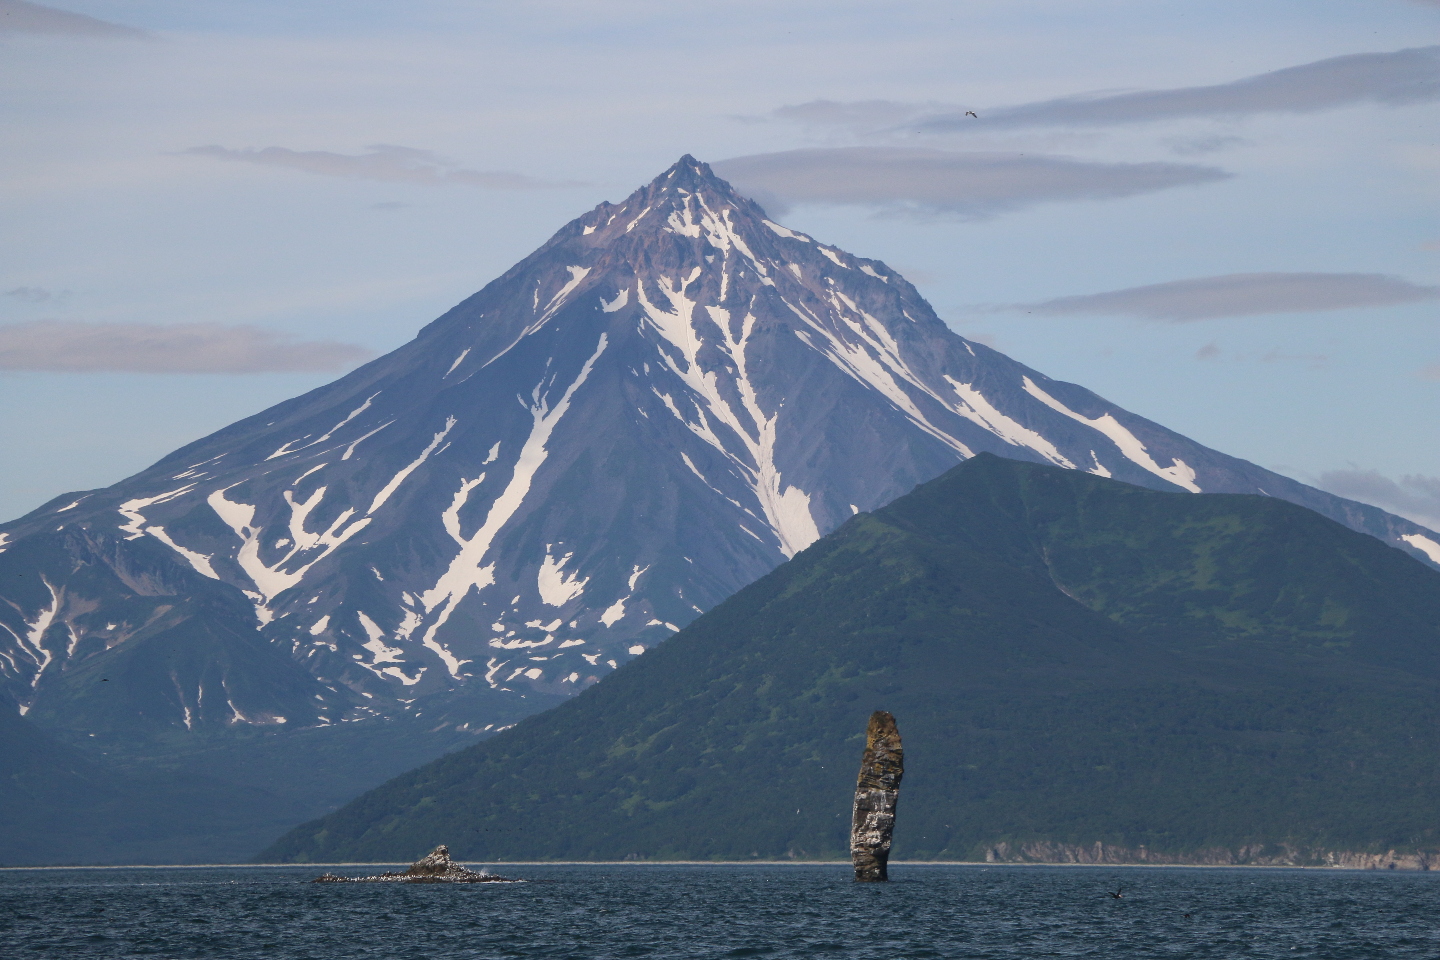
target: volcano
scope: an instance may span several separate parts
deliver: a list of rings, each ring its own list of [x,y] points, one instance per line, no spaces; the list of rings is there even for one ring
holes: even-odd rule
[[[0,528],[0,695],[29,720],[78,741],[331,729],[399,719],[464,740],[506,727],[593,684],[858,513],[874,510],[982,451],[1171,491],[1257,493],[1293,501],[1433,564],[1440,560],[1440,535],[1375,508],[1344,500],[1198,444],[1069,383],[1058,382],[948,328],[910,283],[882,262],[856,257],[777,222],[688,155],[619,204],[601,204],[398,349],[325,386],[198,440],[112,488],[65,495]]]

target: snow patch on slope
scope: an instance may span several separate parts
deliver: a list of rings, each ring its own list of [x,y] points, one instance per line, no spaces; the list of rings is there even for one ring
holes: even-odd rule
[[[458,355],[442,377],[447,377],[463,361],[472,348],[466,348]]]
[[[195,484],[191,483],[181,488],[150,497],[132,499],[119,505],[118,512],[127,519],[127,522],[119,527],[120,531],[127,534],[126,539],[137,539],[144,535],[143,526],[146,521],[140,510],[145,507],[170,501],[194,489]]]
[[[779,236],[808,243],[811,242],[809,237],[791,230],[775,222],[766,219],[761,222]]]
[[[407,687],[419,682],[425,671],[425,667],[420,667],[413,678],[409,677],[400,666],[382,666],[383,664],[402,663],[403,649],[388,646],[383,640],[384,630],[364,613],[359,612],[358,619],[368,638],[362,646],[373,655],[371,662],[367,664],[358,654],[354,657],[359,664],[382,678],[389,676],[399,680]]]
[[[392,424],[394,421],[392,420],[375,428],[348,445],[344,453],[341,458],[342,461],[349,460],[360,443]]]
[[[289,551],[271,564],[261,557],[263,527],[254,522],[257,506],[227,499],[225,494],[231,487],[211,492],[206,502],[242,541],[234,559],[260,593],[255,606],[262,623],[268,623],[274,616],[268,605],[277,595],[299,583],[311,568],[372,522],[369,516],[350,521],[356,511],[346,507],[323,532],[311,532],[306,527],[308,516],[323,499],[327,488],[321,485],[305,501],[297,502],[291,490],[285,490],[283,496],[290,509],[288,524],[290,536]],[[303,553],[308,558],[293,569],[285,569]]]
[[[1092,428],[1109,438],[1125,457],[1155,475],[1195,493],[1201,492],[1201,488],[1195,483],[1196,472],[1182,460],[1174,458],[1170,467],[1161,468],[1150,455],[1144,443],[1108,413],[1098,418],[1090,419],[1070,409],[1041,389],[1027,376],[1022,379],[1025,391],[1058,412]]]
[[[21,636],[1,621],[0,626],[14,638],[19,649],[33,660],[38,668],[30,684],[32,691],[36,688],[43,674],[54,658],[52,653],[43,647],[43,637],[53,624],[61,603],[60,597],[52,584],[42,576],[41,581],[48,589],[51,599],[49,605],[37,612],[34,620],[23,621],[25,636]],[[13,670],[18,670],[18,666],[9,654],[0,654],[4,656]],[[19,704],[19,713],[23,716],[28,713],[31,704]],[[74,632],[72,627],[71,633],[73,650]]]
[[[965,459],[974,455],[964,443],[931,423],[902,386],[902,382],[940,404],[944,409],[966,415],[961,406],[933,388],[907,362],[898,343],[882,323],[838,290],[832,289],[825,295],[837,324],[827,325],[803,303],[782,302],[815,333],[824,338],[825,344],[817,345],[809,331],[795,329],[796,336],[808,346],[825,356],[841,370],[887,399],[914,424],[952,448]],[[849,337],[841,336],[841,328],[850,333]]]
[[[517,337],[483,364],[480,369],[487,367],[505,355],[520,342],[543,327],[567,301],[569,296],[590,272],[591,267],[569,266],[566,268],[571,277],[548,302],[542,314],[534,321],[525,327]],[[534,295],[534,309],[539,311],[538,285]]]
[[[573,553],[567,554],[557,560],[550,552],[550,546],[547,544],[546,555],[537,575],[538,591],[543,602],[550,606],[559,607],[582,595],[589,578],[580,579],[578,574],[566,574],[563,569],[566,563],[573,558]]]
[[[736,331],[728,309],[712,306],[706,308],[713,324],[720,331],[722,341],[716,345],[735,365],[734,384],[740,399],[740,410],[734,409],[721,393],[718,373],[703,370],[697,361],[705,336],[696,327],[695,308],[699,305],[688,293],[702,269],[696,266],[687,278],[677,283],[663,276],[656,285],[667,301],[669,310],[651,301],[642,286],[637,291],[639,304],[652,328],[673,346],[680,355],[678,360],[669,351],[659,353],[673,374],[686,384],[697,403],[698,424],[684,417],[670,398],[662,395],[672,413],[696,435],[725,456],[751,488],[782,552],[788,558],[819,538],[819,531],[810,510],[810,495],[796,485],[786,485],[774,460],[779,411],[769,415],[759,406],[758,394],[747,370],[747,348],[757,320],[747,312]],[[705,412],[731,430],[742,442],[744,451],[733,451],[710,428]],[[724,225],[718,219],[707,214],[701,222],[724,239],[735,239],[737,243],[716,244],[729,262],[730,249],[739,249],[738,238],[729,238],[719,232]]]
[[[156,538],[182,556],[196,571],[209,578],[219,580],[220,578],[213,568],[210,557],[184,547],[175,542],[160,525],[146,528],[145,532]]]
[[[315,446],[329,439],[338,431],[369,407],[380,391],[377,391],[321,436],[315,440],[293,448],[292,444],[300,443],[304,438],[291,441],[283,445],[267,457],[266,461],[271,460]]]
[[[951,384],[961,402],[953,407],[956,411],[1012,445],[1029,448],[1039,453],[1051,462],[1063,467],[1074,469],[1074,464],[1060,453],[1054,445],[1037,432],[1026,427],[998,410],[977,390],[970,384],[962,383],[945,374],[944,379]]]
[[[1418,534],[1402,535],[1400,539],[1425,554],[1436,564],[1440,564],[1440,544],[1428,537]]]
[[[389,498],[404,480],[428,458],[446,437],[457,421],[455,417],[451,416],[446,419],[445,427],[434,435],[430,443],[415,460],[402,469],[377,493],[368,510],[367,514],[374,514]]]
[[[603,312],[610,313],[616,312],[622,308],[628,303],[629,297],[629,287],[621,289],[613,301],[607,301],[601,298],[601,303]]]
[[[429,622],[422,641],[441,657],[453,677],[459,677],[460,666],[470,661],[460,661],[434,638],[471,589],[480,590],[494,583],[494,563],[485,564],[485,560],[495,537],[520,508],[538,471],[548,456],[547,444],[556,426],[566,413],[577,390],[583,385],[608,343],[608,337],[602,333],[595,351],[585,362],[576,378],[552,407],[550,394],[541,395],[543,382],[534,388],[528,408],[532,418],[532,428],[518,456],[510,482],[492,504],[482,525],[473,535],[466,537],[460,529],[459,514],[470,492],[481,480],[464,481],[442,516],[443,528],[461,548],[434,585],[422,593],[421,598]]]
[[[607,628],[612,627],[615,623],[620,621],[625,616],[625,606],[629,597],[627,596],[616,601],[601,614],[600,620]]]

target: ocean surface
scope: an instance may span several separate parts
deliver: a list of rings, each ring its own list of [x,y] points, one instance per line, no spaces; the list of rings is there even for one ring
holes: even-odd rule
[[[1440,958],[1440,874],[1424,873],[1204,869],[892,865],[889,884],[854,884],[845,865],[516,865],[490,868],[528,883],[456,885],[311,885],[316,867],[0,870],[0,956],[7,958],[388,958],[843,958],[1217,957]],[[350,866],[335,872],[357,876],[382,871]]]

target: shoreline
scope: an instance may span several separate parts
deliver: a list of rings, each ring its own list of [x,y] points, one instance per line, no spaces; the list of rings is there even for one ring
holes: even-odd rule
[[[892,860],[889,865],[899,867],[943,867],[1023,869],[1045,868],[1090,869],[1149,869],[1298,871],[1413,874],[1424,874],[1432,871],[1412,869],[1387,869],[1330,865],[1143,863],[1003,862],[930,860],[924,861]],[[361,861],[357,862],[170,864],[64,865],[0,866],[0,872],[84,870],[89,871],[125,870],[272,869],[307,869],[409,866],[403,862]],[[847,860],[745,860],[713,861],[673,860],[570,861],[463,861],[486,867],[575,866],[665,867],[672,866],[744,867],[749,866],[826,866],[846,869],[853,865]]]

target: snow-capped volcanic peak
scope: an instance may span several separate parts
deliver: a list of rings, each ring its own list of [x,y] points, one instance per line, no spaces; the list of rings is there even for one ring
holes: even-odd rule
[[[144,716],[184,727],[281,722],[321,724],[422,710],[434,698],[469,704],[477,730],[585,687],[859,512],[879,506],[982,449],[1169,490],[1265,493],[1305,504],[1425,559],[1440,537],[1406,521],[1328,495],[1198,445],[1073,385],[1057,382],[949,330],[912,286],[882,263],[858,258],[775,222],[694,158],[686,157],[620,204],[603,204],[562,229],[538,251],[421,331],[414,341],[327,386],[219,431],[110,489],[58,499],[0,533],[0,673],[5,691],[23,710],[72,697],[87,662],[146,656],[162,636],[199,650],[225,630],[262,638],[243,658],[209,652],[172,677],[154,660],[154,693]],[[272,677],[263,687],[240,680],[244,671]]]

